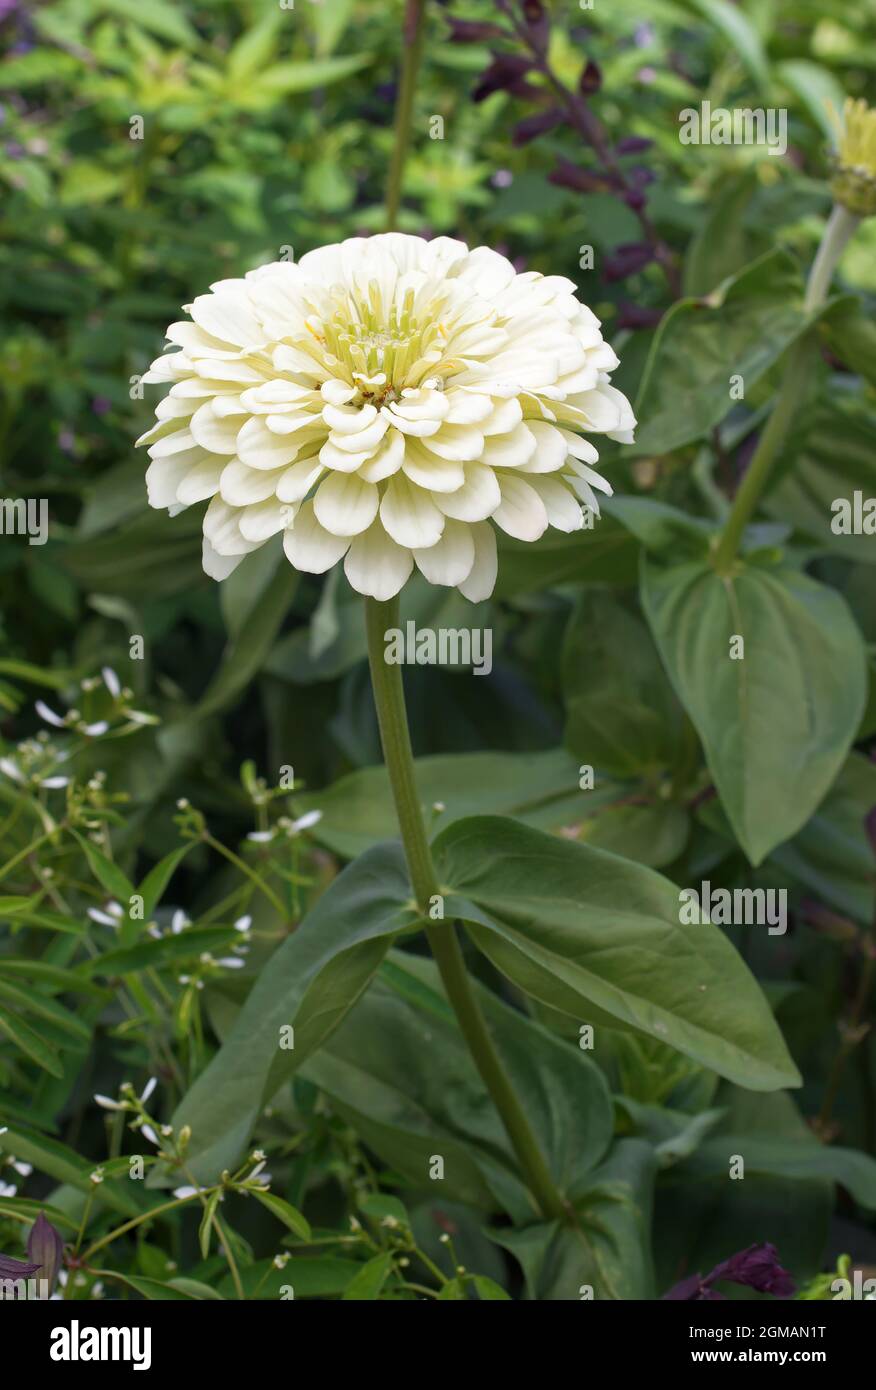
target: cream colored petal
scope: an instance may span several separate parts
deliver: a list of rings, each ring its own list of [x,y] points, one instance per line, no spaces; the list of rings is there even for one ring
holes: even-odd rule
[[[538,494],[544,504],[550,526],[564,532],[570,533],[581,529],[583,525],[583,516],[580,503],[576,498],[569,486],[556,477],[540,474],[526,479]]]
[[[371,457],[371,451],[351,453],[340,449],[329,439],[320,449],[319,458],[325,467],[342,472],[350,473],[354,472]]]
[[[348,581],[356,591],[383,602],[392,597],[402,588],[413,568],[413,558],[410,551],[399,546],[385,531],[378,519],[368,530],[354,539],[346,557],[344,567]]]
[[[527,420],[526,424],[527,428],[536,441],[535,453],[521,466],[521,471],[530,474],[545,474],[557,471],[563,467],[568,454],[568,445],[561,430],[543,420]]]
[[[177,490],[177,500],[187,506],[200,502],[217,494],[221,475],[226,461],[214,455],[188,469]]]
[[[219,491],[223,500],[230,505],[238,507],[252,505],[275,495],[279,479],[283,476],[282,472],[274,472],[249,468],[236,458],[224,464],[220,477]]]
[[[261,418],[252,417],[243,425],[237,437],[237,454],[241,461],[251,467],[259,469],[275,469],[293,461],[299,451],[299,445],[296,440],[289,440],[272,432]]]
[[[177,489],[192,465],[180,460],[185,456],[179,456],[153,460],[146,471],[146,479],[148,502],[151,507],[161,509],[172,507],[178,502]]]
[[[479,602],[489,598],[495,587],[498,565],[496,535],[490,522],[481,522],[471,527],[470,531],[475,551],[474,563],[468,577],[458,585],[459,591],[472,602]]]
[[[535,541],[542,535],[548,524],[547,512],[543,502],[532,486],[514,472],[501,474],[499,480],[502,499],[500,505],[493,514],[493,519],[507,534],[524,541]]]
[[[388,432],[376,453],[360,466],[359,475],[363,480],[378,483],[396,474],[402,466],[406,448],[404,436],[393,430]]]
[[[218,581],[224,580],[234,571],[244,558],[244,554],[222,555],[216,550],[205,536],[202,545],[202,566],[208,577]]]
[[[290,562],[296,569],[311,573],[322,573],[331,568],[345,553],[349,545],[349,538],[336,536],[325,530],[316,519],[312,502],[306,501],[300,507],[291,525],[284,534],[284,550]]]
[[[414,558],[419,569],[431,584],[453,586],[461,584],[470,575],[475,559],[475,547],[470,527],[458,521],[448,519],[441,537],[434,545],[424,549],[414,549]]]
[[[322,475],[325,469],[317,455],[310,455],[297,460],[288,468],[281,473],[276,488],[276,494],[279,500],[285,502],[296,502],[302,500]]]
[[[466,522],[479,522],[490,516],[500,504],[501,496],[498,479],[492,469],[476,460],[464,465],[465,482],[461,488],[451,493],[435,493],[433,499],[437,507],[447,516]]]
[[[440,539],[445,523],[443,516],[428,493],[411,482],[404,473],[399,472],[392,477],[387,486],[380,505],[380,518],[386,531],[400,545],[411,549],[431,547]]]
[[[534,456],[537,446],[536,437],[526,424],[522,423],[508,434],[494,435],[485,440],[484,448],[480,457],[482,462],[491,467],[516,467],[525,464]]]
[[[270,498],[264,501],[244,508],[240,516],[239,525],[242,536],[247,540],[262,543],[291,524],[296,511],[292,505],[279,503],[276,498]]]
[[[434,454],[427,454],[420,445],[415,445],[409,440],[406,446],[402,468],[411,481],[431,492],[454,492],[464,485],[465,479],[463,464],[454,460],[443,459]]]
[[[480,430],[471,425],[449,425],[444,423],[438,433],[423,440],[422,448],[437,455],[441,458],[458,461],[466,461],[479,458],[485,449],[485,440]]]
[[[212,400],[208,400],[198,408],[192,417],[190,427],[193,438],[202,447],[216,454],[231,456],[237,452],[237,436],[248,418],[240,413],[220,420],[215,413]]]
[[[336,472],[330,474],[318,487],[313,500],[315,516],[322,526],[336,536],[347,537],[359,534],[369,526],[376,516],[380,500],[378,488],[374,484],[362,481],[358,476]]]

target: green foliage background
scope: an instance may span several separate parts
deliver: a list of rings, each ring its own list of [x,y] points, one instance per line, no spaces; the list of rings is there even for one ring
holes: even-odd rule
[[[728,589],[708,558],[790,346],[810,327],[802,285],[830,208],[827,147],[844,94],[873,97],[875,0],[839,11],[816,0],[631,0],[554,7],[550,62],[572,91],[588,59],[602,71],[592,104],[611,142],[643,137],[649,213],[682,285],[677,304],[658,263],[616,280],[601,271],[619,247],[642,239],[635,212],[610,190],[580,192],[548,181],[560,160],[588,165],[580,137],[564,126],[521,146],[513,133],[530,108],[506,92],[470,100],[491,55],[487,43],[452,44],[446,14],[494,22],[496,6],[476,0],[466,7],[431,4],[399,229],[493,246],[526,268],[575,279],[623,361],[614,381],[638,404],[637,445],[600,450],[617,494],[595,531],[503,545],[496,596],[478,607],[414,578],[402,594],[403,616],[428,626],[493,628],[495,670],[488,681],[463,671],[410,667],[405,676],[421,790],[478,952],[471,955],[501,1047],[535,1117],[569,1114],[544,1141],[584,1213],[580,1246],[536,1221],[430,966],[398,917],[379,928],[394,949],[366,996],[272,1102],[251,1117],[274,1174],[272,1190],[336,1243],[325,1251],[293,1217],[230,1194],[223,1224],[248,1295],[408,1297],[399,1251],[440,1296],[573,1298],[588,1280],[606,1297],[650,1297],[751,1242],[772,1241],[797,1280],[808,1280],[843,1250],[876,1264],[876,1043],[862,1036],[833,1083],[841,1022],[860,990],[874,910],[874,859],[863,821],[876,802],[873,571],[876,537],[834,535],[829,503],[858,489],[874,497],[876,218],[864,223],[844,256],[819,335],[813,378],[746,543],[744,573]],[[0,5],[0,315],[0,494],[49,498],[51,533],[44,547],[6,536],[0,550],[0,702],[5,755],[40,727],[35,698],[112,725],[106,738],[51,733],[83,784],[100,769],[107,783],[64,817],[64,793],[1,779],[0,1112],[7,1152],[35,1167],[25,1194],[0,1201],[10,1253],[42,1201],[70,1240],[94,1240],[159,1199],[121,1177],[137,1143],[90,1096],[157,1073],[165,1122],[227,1037],[262,963],[289,990],[303,979],[286,930],[312,907],[343,934],[360,901],[367,936],[367,882],[335,879],[345,860],[384,854],[396,831],[367,674],[361,604],[341,575],[295,577],[273,544],[252,555],[221,588],[201,574],[199,507],[173,518],[146,510],[142,460],[132,449],[155,403],[136,385],[183,306],[217,280],[326,242],[382,230],[402,7],[356,0],[275,3],[64,0],[37,6]],[[783,938],[756,928],[716,932],[713,984],[732,1012],[717,1030],[738,1058],[703,1040],[678,949],[668,928],[637,1032],[608,1006],[594,1063],[577,1047],[578,1024],[598,1012],[598,990],[561,1010],[502,913],[515,852],[545,855],[576,903],[577,870],[551,858],[568,840],[623,857],[614,900],[635,896],[646,869],[677,885],[787,888],[794,929]],[[235,1295],[226,1259],[179,1213],[111,1246],[113,1291],[152,1297]],[[789,150],[679,143],[678,111],[701,103],[787,109]],[[147,886],[158,938],[99,926],[85,912]],[[789,1047],[766,1054],[738,956],[760,980]],[[248,840],[280,811],[323,818],[280,849]],[[232,949],[235,913],[254,916],[250,955],[237,975],[201,960]],[[555,976],[570,990],[562,913],[539,904]],[[608,984],[635,996],[643,946],[633,932]],[[482,898],[468,883],[453,825],[466,816],[468,853],[482,845]],[[419,1175],[433,1152],[454,1157],[440,1202]],[[503,872],[481,817],[512,817]],[[456,1280],[437,1237],[443,1229],[481,1283]],[[237,1120],[222,1071],[227,1110],[202,1115],[226,1144]],[[109,665],[131,696],[80,684]],[[727,1153],[750,1155],[745,1183],[727,1182]],[[728,633],[746,633],[745,666],[726,661]],[[211,839],[176,805],[182,796],[204,814]],[[284,1239],[296,1246],[290,1268],[269,1265]],[[89,1172],[115,1161],[92,1204]],[[168,924],[181,907],[195,925],[173,935]],[[727,400],[732,374],[745,377],[744,401]],[[598,770],[594,791],[578,788],[584,764]],[[346,1245],[351,1212],[369,1234]],[[143,635],[145,660],[131,660],[130,635]],[[590,907],[598,942],[606,903]],[[651,1025],[665,1007],[669,1042]],[[425,1260],[445,1261],[438,1285]]]

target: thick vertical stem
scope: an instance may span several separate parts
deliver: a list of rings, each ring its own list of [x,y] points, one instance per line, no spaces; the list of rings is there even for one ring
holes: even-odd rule
[[[394,141],[386,194],[386,222],[388,230],[395,230],[399,211],[403,173],[410,140],[414,96],[423,42],[425,0],[407,0],[403,32],[404,49],[401,73],[395,112]]]
[[[495,1047],[468,977],[454,922],[428,920],[430,901],[440,894],[417,793],[400,666],[385,662],[385,633],[399,625],[398,597],[386,602],[366,598],[366,620],[370,669],[384,755],[417,905],[424,918],[428,942],[470,1053],[499,1113],[541,1215],[551,1218],[565,1218],[569,1209],[555,1185],[543,1155]]]

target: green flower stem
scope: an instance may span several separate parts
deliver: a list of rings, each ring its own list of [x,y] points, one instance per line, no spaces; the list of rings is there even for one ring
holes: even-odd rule
[[[743,533],[751,518],[766,484],[772,466],[785,438],[789,426],[806,393],[814,348],[812,331],[803,334],[790,351],[775,405],[735,499],[714,556],[714,564],[719,573],[726,574],[732,569]],[[825,302],[836,265],[847,243],[859,225],[860,218],[837,203],[827,222],[819,249],[811,268],[804,301],[804,310],[813,315]]]
[[[425,0],[407,0],[403,30],[404,46],[401,75],[396,104],[393,147],[386,194],[386,230],[395,230],[399,211],[403,173],[410,140],[413,105],[417,78],[423,46]]]
[[[498,1111],[540,1212],[547,1218],[566,1218],[570,1209],[556,1187],[538,1143],[500,1059],[472,989],[454,922],[431,922],[428,917],[430,901],[441,893],[432,859],[418,798],[400,665],[385,662],[385,632],[399,626],[399,602],[397,597],[385,602],[366,598],[366,622],[371,678],[385,759],[417,906],[423,918],[428,942],[461,1030],[477,1068]]]

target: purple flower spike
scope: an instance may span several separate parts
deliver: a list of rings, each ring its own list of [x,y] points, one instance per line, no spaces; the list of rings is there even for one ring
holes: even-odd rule
[[[795,1293],[795,1285],[787,1271],[780,1265],[776,1248],[770,1243],[753,1245],[718,1264],[705,1276],[698,1274],[687,1277],[663,1295],[663,1301],[711,1301],[723,1299],[723,1295],[711,1287],[713,1283],[721,1280],[746,1286],[778,1298],[789,1298]]]

